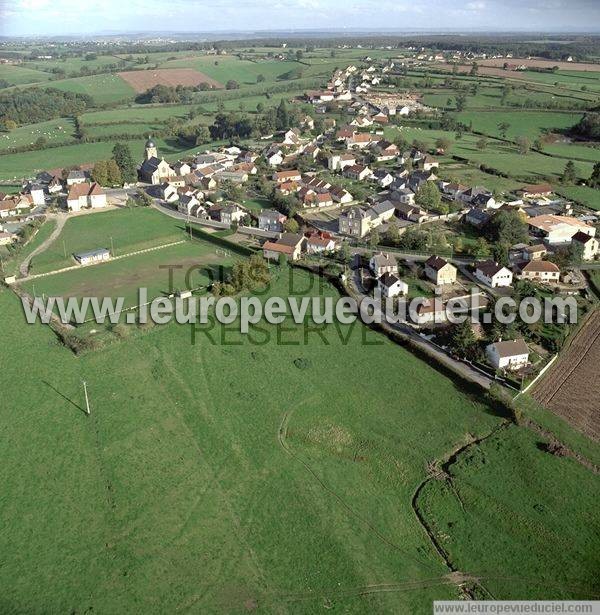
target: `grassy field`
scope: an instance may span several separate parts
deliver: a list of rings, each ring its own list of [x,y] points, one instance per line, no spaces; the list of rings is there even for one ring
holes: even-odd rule
[[[255,212],[259,212],[263,209],[267,209],[273,206],[270,200],[265,198],[257,197],[253,199],[248,199],[244,201],[244,205],[251,210]]]
[[[12,85],[22,85],[48,81],[51,77],[50,73],[45,72],[20,65],[14,65],[2,64],[0,67],[0,78],[5,80]]]
[[[461,570],[477,570],[489,595],[515,600],[527,595],[528,599],[546,599],[550,594],[555,599],[565,599],[576,590],[591,598],[598,593],[598,579],[594,572],[600,565],[598,516],[589,514],[598,489],[598,478],[573,460],[557,458],[539,449],[539,438],[534,433],[511,427],[464,454],[450,468],[452,483],[431,480],[423,494],[423,507],[445,549],[450,553],[455,566]],[[528,539],[523,541],[516,528],[528,526]],[[529,558],[532,551],[540,554],[535,563]],[[583,527],[577,522],[573,523],[574,517],[583,522]],[[479,536],[486,536],[486,541],[480,541]],[[581,555],[572,558],[574,551]]]
[[[193,68],[224,84],[229,80],[236,80],[242,87],[256,85],[258,75],[263,75],[268,82],[275,82],[283,75],[293,70],[297,70],[306,68],[303,64],[290,61],[268,60],[257,61],[241,60],[235,56],[201,56],[165,62],[161,64],[161,68]]]
[[[8,180],[34,176],[39,171],[61,167],[74,166],[111,158],[114,141],[97,142],[63,146],[39,151],[34,151],[8,155],[0,158],[0,179]],[[173,139],[166,140],[155,138],[160,154],[165,156],[169,160],[176,160],[180,157],[192,152],[198,151],[198,147],[189,149],[185,149]],[[141,158],[146,138],[141,138],[127,141],[135,160]]]
[[[32,262],[30,272],[34,274],[52,271],[75,264],[71,256],[75,253],[104,247],[111,250],[111,237],[115,256],[180,240],[186,237],[183,222],[163,215],[153,209],[141,208],[125,208],[104,212],[99,212],[73,217],[68,220],[56,241],[44,252],[35,257]]]
[[[474,130],[496,137],[501,137],[498,125],[505,122],[510,126],[506,132],[506,138],[513,139],[519,136],[526,136],[533,140],[541,135],[544,131],[548,132],[559,131],[574,126],[581,118],[582,114],[547,112],[525,111],[508,111],[504,112],[492,111],[487,113],[483,112],[467,112],[457,114],[457,119],[467,125],[472,124]]]
[[[558,192],[563,195],[578,202],[583,204],[592,209],[600,211],[600,190],[584,186],[565,186],[559,188]]]
[[[46,241],[50,236],[56,227],[56,221],[52,219],[48,219],[43,223],[35,234],[23,248],[15,254],[13,253],[9,254],[7,258],[3,259],[2,265],[4,274],[9,275],[16,275],[19,265],[31,252]]]
[[[81,115],[80,118],[84,126],[91,123],[113,124],[117,122],[127,121],[134,122],[143,122],[164,121],[170,117],[185,118],[188,112],[197,105],[166,105],[162,106],[146,105],[132,105],[129,107],[89,112]]]
[[[222,279],[222,275],[229,271],[234,260],[232,256],[224,257],[212,244],[184,239],[183,243],[87,268],[83,268],[39,279],[25,283],[24,287],[31,293],[35,292],[36,296],[87,297],[124,297],[124,309],[135,307],[140,303],[138,289],[142,287],[147,289],[148,300],[167,295],[177,289],[206,287],[214,279]],[[168,265],[178,268],[173,271],[172,286],[168,270],[163,268]],[[90,310],[88,317],[92,317],[94,313]]]
[[[68,118],[61,118],[55,120],[22,126],[5,133],[0,133],[0,151],[11,148],[33,145],[39,137],[46,139],[47,143],[53,145],[74,140],[74,126],[72,120]]]
[[[268,612],[303,613],[334,607],[344,613],[385,612],[431,613],[431,600],[457,598],[458,589],[442,584],[446,571],[410,505],[417,488],[426,477],[426,463],[443,457],[471,436],[482,436],[501,423],[498,414],[402,348],[358,326],[330,326],[304,343],[304,328],[286,323],[284,330],[265,325],[253,332],[260,345],[224,326],[200,333],[191,345],[189,327],[167,325],[77,358],[56,343],[48,328],[24,326],[17,299],[5,289],[0,296],[10,360],[0,374],[1,383],[20,382],[0,411],[5,426],[0,435],[3,446],[0,547],[5,565],[0,568],[3,611],[163,612],[172,608],[210,613],[241,612],[255,604]],[[461,570],[483,575],[498,599],[517,590],[490,584],[489,578],[525,573],[518,583],[520,597],[537,594],[541,578],[556,585],[560,597],[588,597],[598,584],[591,578],[598,532],[594,494],[598,480],[567,459],[543,458],[531,434],[511,427],[498,445],[485,449],[489,464],[462,462],[458,487],[468,503],[469,523],[454,524],[456,501],[434,499],[428,488],[416,502],[432,524],[440,523]],[[88,382],[92,407],[90,418],[82,413],[81,378]],[[270,293],[287,294],[288,280],[281,274]],[[557,537],[557,512],[572,529]],[[308,288],[308,276],[301,273],[296,288]],[[584,493],[561,494],[584,484]],[[562,566],[547,565],[556,554]],[[574,574],[580,574],[576,589],[571,588]]]
[[[133,99],[135,92],[125,81],[118,76],[113,74],[101,74],[89,76],[67,79],[56,81],[52,83],[52,87],[60,90],[89,95],[93,98],[96,104],[112,103],[126,100]]]

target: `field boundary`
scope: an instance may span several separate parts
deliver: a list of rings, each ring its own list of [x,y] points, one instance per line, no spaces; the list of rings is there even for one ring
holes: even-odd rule
[[[142,254],[185,243],[188,240],[179,240],[177,241],[168,243],[116,256],[112,256],[109,260],[92,263],[85,265],[75,265],[44,273],[36,274],[23,278],[19,278],[19,283],[24,282],[28,282],[33,280],[50,276],[66,272],[110,263],[125,258]]]

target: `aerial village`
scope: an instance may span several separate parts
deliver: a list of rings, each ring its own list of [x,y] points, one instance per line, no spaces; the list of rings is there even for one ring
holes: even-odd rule
[[[379,290],[384,301],[400,301],[419,296],[426,297],[415,321],[406,324],[452,354],[442,336],[436,337],[435,327],[443,316],[442,308],[450,299],[467,298],[471,286],[480,288],[480,308],[515,292],[516,284],[527,282],[544,293],[585,294],[587,284],[581,269],[598,258],[597,215],[555,195],[550,184],[524,185],[512,194],[499,193],[481,185],[468,185],[443,179],[443,142],[425,150],[417,140],[407,144],[402,137],[402,119],[425,110],[417,94],[371,91],[393,67],[389,62],[367,62],[367,68],[350,67],[336,71],[322,90],[306,92],[297,103],[310,110],[286,130],[264,136],[251,147],[235,143],[205,151],[175,163],[166,162],[150,135],[138,163],[138,182],[119,188],[103,186],[91,178],[91,168],[57,169],[38,174],[17,196],[0,194],[0,238],[1,245],[15,241],[9,222],[34,218],[53,201],[66,216],[85,215],[112,207],[125,206],[132,194],[163,213],[196,224],[211,232],[234,228],[227,240],[258,249],[270,263],[337,260],[350,267],[343,275],[360,295]],[[545,353],[538,339],[504,339],[499,335],[490,339],[481,361],[501,373],[523,373]],[[80,266],[110,259],[110,250],[92,245],[88,253],[72,255]],[[507,245],[501,237],[520,223],[525,232],[518,241]],[[245,203],[260,198],[262,208],[250,207]],[[451,245],[444,239],[449,235],[462,238]],[[469,249],[456,250],[462,240],[469,241]],[[482,337],[481,327],[473,326],[473,335]],[[390,126],[396,129],[397,138],[391,137]],[[498,240],[489,239],[492,227]],[[339,122],[340,109],[347,121]]]

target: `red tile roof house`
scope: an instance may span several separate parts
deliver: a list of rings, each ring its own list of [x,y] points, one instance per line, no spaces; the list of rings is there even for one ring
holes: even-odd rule
[[[524,186],[517,192],[525,198],[539,197],[551,195],[553,191],[551,184],[534,184]]]
[[[95,182],[91,184],[87,183],[72,184],[67,197],[67,205],[69,210],[77,212],[86,207],[95,208],[101,208],[107,205],[106,195],[102,188]]]
[[[309,191],[304,198],[303,201],[305,207],[323,207],[332,206],[334,203],[333,199],[330,193],[317,193]]]
[[[272,177],[273,181],[278,182],[276,183],[280,184],[293,181],[301,181],[301,173],[297,170],[285,170],[283,171],[275,172]]]
[[[520,267],[519,278],[536,281],[543,283],[547,283],[558,282],[560,277],[560,270],[557,265],[549,261],[539,260],[532,260]]]
[[[351,136],[346,138],[346,143],[347,147],[352,148],[361,148],[366,147],[378,139],[374,139],[371,134],[365,133],[356,133]]]
[[[294,193],[298,192],[301,186],[295,181],[286,181],[277,185],[277,191],[281,194],[285,196]]]
[[[303,235],[288,233],[284,233],[281,238],[274,242],[270,241],[265,242],[262,247],[263,251],[263,255],[265,259],[279,261],[281,255],[285,255],[289,259],[294,261],[299,259],[306,244],[306,239]]]
[[[307,254],[311,254],[335,251],[339,247],[329,233],[322,232],[311,233],[307,238],[306,243]]]

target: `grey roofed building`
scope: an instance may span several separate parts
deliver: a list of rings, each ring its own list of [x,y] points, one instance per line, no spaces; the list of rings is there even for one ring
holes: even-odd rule
[[[373,256],[371,260],[373,265],[378,268],[391,267],[397,268],[397,263],[395,258],[386,253],[380,253]]]
[[[278,239],[277,243],[281,245],[286,245],[291,247],[295,247],[299,243],[305,239],[302,234],[285,233]]]
[[[477,207],[487,207],[490,201],[493,200],[493,196],[491,194],[481,193],[471,199],[471,204]]]
[[[529,354],[529,349],[523,338],[519,338],[521,339],[500,341],[499,341],[489,345],[495,348],[497,353],[500,358],[505,358],[520,355],[524,355]]]
[[[475,208],[471,208],[467,213],[464,219],[469,223],[475,226],[480,227],[486,224],[491,219],[491,215],[487,212],[483,210]]]
[[[89,260],[101,260],[110,256],[109,250],[105,248],[101,248],[92,250],[73,254],[74,257],[77,261],[82,262]]]
[[[140,167],[140,172],[144,175],[151,176],[157,169],[161,161],[156,157],[151,157],[151,158],[144,160]]]
[[[463,191],[463,195],[472,199],[480,195],[485,195],[490,196],[493,194],[487,188],[480,186],[475,186]]]
[[[378,217],[387,212],[391,210],[395,210],[395,204],[388,200],[385,200],[381,202],[374,205],[369,209],[367,213],[369,217],[374,218]]]
[[[46,171],[41,171],[43,172],[38,173],[36,177],[37,182],[43,183],[44,184],[48,184],[52,180],[54,176]]]
[[[388,288],[392,287],[395,284],[401,280],[397,276],[390,272],[386,272],[379,277],[378,281],[380,283]]]

